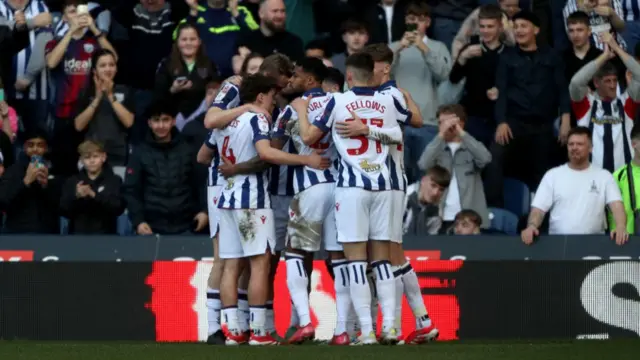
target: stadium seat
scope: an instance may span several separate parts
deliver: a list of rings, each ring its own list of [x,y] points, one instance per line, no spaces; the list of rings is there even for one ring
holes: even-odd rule
[[[518,223],[519,219],[514,213],[510,211],[505,209],[493,208],[489,208],[489,217],[491,222],[490,227],[490,231],[500,233],[508,235],[517,235]]]
[[[505,178],[504,183],[504,188],[503,192],[504,196],[504,208],[519,217],[529,214],[531,202],[531,193],[527,185],[521,181],[516,179]]]

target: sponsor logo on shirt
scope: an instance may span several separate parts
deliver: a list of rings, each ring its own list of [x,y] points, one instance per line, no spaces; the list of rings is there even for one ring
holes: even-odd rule
[[[64,72],[69,75],[85,75],[89,73],[91,68],[91,60],[79,60],[72,58],[64,62]]]
[[[381,169],[381,165],[379,164],[371,164],[366,160],[361,160],[359,164],[363,171],[364,170],[366,172],[373,172],[378,171]]]

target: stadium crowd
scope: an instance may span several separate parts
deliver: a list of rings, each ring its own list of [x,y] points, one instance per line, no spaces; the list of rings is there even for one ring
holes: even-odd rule
[[[321,130],[361,141],[363,153],[372,138],[379,149],[391,148],[386,165],[391,173],[390,188],[401,193],[401,199],[385,210],[403,218],[397,235],[516,233],[529,245],[540,234],[596,234],[608,231],[619,246],[639,230],[634,177],[640,180],[640,128],[634,127],[640,95],[640,65],[636,59],[640,28],[640,1],[636,0],[243,0],[119,0],[87,2],[83,0],[0,0],[0,210],[4,211],[3,234],[162,234],[217,233],[218,221],[211,218],[211,207],[245,208],[255,200],[251,194],[238,205],[212,187],[244,189],[264,180],[270,194],[257,195],[257,209],[274,209],[276,242],[288,233],[293,243],[323,229],[329,219],[299,224],[298,192],[333,180],[326,154],[299,149],[326,149]],[[396,120],[406,123],[399,140],[373,120],[351,114],[356,121],[334,123],[343,91],[346,96],[378,96],[397,112]],[[392,259],[370,264],[379,271],[375,284],[381,289],[412,271],[403,260]],[[255,143],[255,157],[234,153],[227,144],[236,135],[218,136],[245,122]],[[420,332],[408,336],[417,342],[434,336],[432,323],[415,299],[412,304]],[[269,267],[252,258],[250,292],[269,280]],[[352,266],[359,261],[326,243],[335,276],[346,256]],[[305,253],[319,250],[302,246],[302,253],[287,248],[287,266],[306,267]],[[390,189],[350,174],[349,186],[375,190]],[[384,310],[395,306],[379,292],[386,336],[394,325]],[[236,290],[241,272],[240,263],[223,283]],[[293,338],[300,340],[312,334],[302,317]],[[309,279],[288,286],[304,298]],[[363,162],[357,166],[366,173],[379,171],[379,164]],[[224,303],[247,301],[247,294],[234,292]],[[242,343],[242,335],[231,333],[227,338]],[[367,341],[363,315],[355,308]],[[336,189],[335,211],[348,203],[339,201]],[[307,315],[293,298],[299,317]],[[330,224],[341,229],[340,217]],[[222,258],[236,259],[231,250]]]

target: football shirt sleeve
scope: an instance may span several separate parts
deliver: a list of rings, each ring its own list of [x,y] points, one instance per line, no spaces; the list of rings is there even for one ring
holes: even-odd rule
[[[208,148],[212,150],[216,150],[216,144],[215,140],[214,133],[213,131],[210,131],[209,134],[204,143]]]
[[[252,117],[250,121],[252,129],[253,137],[253,144],[261,140],[270,140],[269,129],[269,123],[267,119],[261,113]]]
[[[272,133],[273,138],[288,138],[290,135],[288,130],[287,132],[287,126],[293,115],[293,111],[291,107],[287,105],[284,111],[282,111],[275,121]]]
[[[240,103],[239,91],[238,87],[233,84],[226,82],[221,88],[221,89],[214,100],[213,104],[210,106],[219,108],[223,110],[231,109],[237,107]]]
[[[322,114],[319,118],[313,120],[312,124],[320,129],[324,132],[328,132],[331,128],[335,120],[335,99],[334,97],[329,100]]]
[[[408,110],[406,103],[404,99],[404,94],[403,96],[401,92],[399,97],[403,99],[400,102],[397,96],[392,95],[393,103],[397,121],[403,124],[406,124],[410,122],[412,115],[411,111]]]

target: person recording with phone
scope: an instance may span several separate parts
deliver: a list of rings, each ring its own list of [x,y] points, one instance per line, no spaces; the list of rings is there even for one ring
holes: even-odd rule
[[[47,134],[42,130],[37,129],[25,135],[23,148],[25,156],[20,159],[17,163],[7,169],[4,175],[0,180],[0,209],[6,212],[5,232],[16,234],[59,234],[59,212],[58,212],[61,188],[58,179],[49,172],[50,164],[46,157],[48,150]]]

